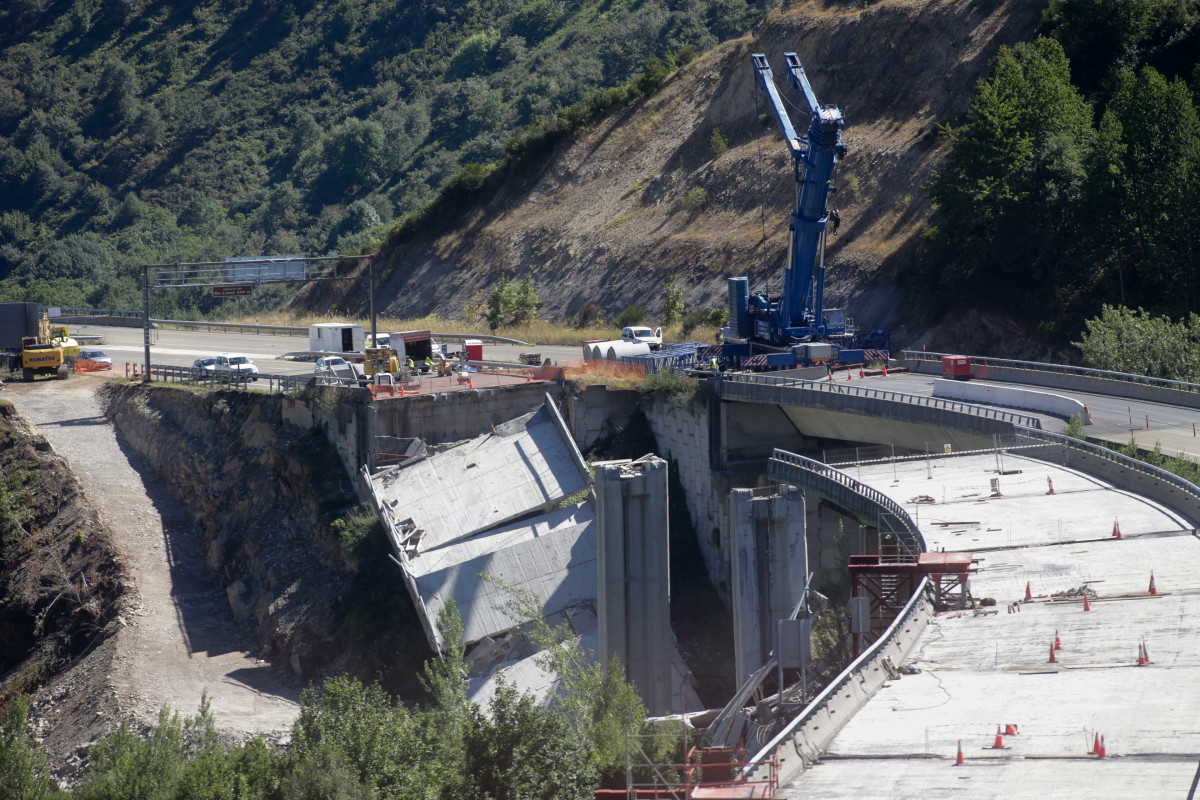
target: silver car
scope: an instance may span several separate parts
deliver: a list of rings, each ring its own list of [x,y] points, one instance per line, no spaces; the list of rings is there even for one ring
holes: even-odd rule
[[[255,381],[258,377],[258,369],[247,355],[235,353],[225,353],[216,357],[215,370],[217,377],[238,380]]]

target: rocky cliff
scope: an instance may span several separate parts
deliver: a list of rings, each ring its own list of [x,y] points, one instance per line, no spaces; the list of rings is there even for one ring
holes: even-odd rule
[[[1045,4],[1028,0],[892,0],[878,3],[797,0],[772,13],[751,35],[726,43],[680,70],[660,92],[619,111],[560,148],[539,171],[511,181],[448,234],[406,241],[382,252],[381,311],[401,317],[436,312],[457,318],[474,294],[504,274],[535,279],[548,316],[571,316],[589,299],[614,313],[635,302],[657,309],[666,277],[674,272],[683,281],[688,308],[725,306],[725,276],[749,275],[754,289],[778,288],[794,191],[791,160],[750,68],[751,52],[768,53],[785,96],[796,102],[782,75],[782,53],[797,51],[821,102],[844,110],[848,155],[835,174],[831,205],[840,209],[842,228],[829,242],[827,304],[844,306],[863,327],[903,326],[903,294],[892,282],[897,269],[910,259],[932,212],[923,187],[947,153],[938,125],[956,120],[968,107],[974,87],[999,47],[1030,38]],[[682,198],[696,188],[708,199],[699,207],[684,208]],[[902,328],[896,345],[918,342],[923,334]],[[724,153],[710,144],[716,130],[729,146]],[[365,304],[365,295],[337,299],[338,305]]]
[[[368,678],[393,676],[392,688],[405,689],[406,672],[427,654],[405,635],[408,601],[397,571],[386,584],[388,561],[370,548],[382,548],[382,541],[349,544],[334,531],[334,523],[358,506],[350,480],[331,446],[320,433],[284,422],[280,407],[287,399],[244,392],[197,393],[182,389],[113,385],[107,389],[107,411],[125,443],[145,457],[177,500],[184,502],[201,532],[207,564],[220,575],[234,614],[253,621],[263,657],[306,681],[347,672]]]

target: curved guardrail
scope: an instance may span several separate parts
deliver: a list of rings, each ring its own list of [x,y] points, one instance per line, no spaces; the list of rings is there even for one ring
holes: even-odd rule
[[[1015,442],[1019,445],[1022,439],[1075,451],[1118,465],[1124,469],[1150,478],[1175,490],[1194,503],[1193,511],[1200,512],[1200,487],[1169,471],[1102,446],[1060,434],[1017,426],[1014,430]]]
[[[831,396],[858,397],[886,402],[891,402],[961,414],[1032,428],[1040,427],[1040,420],[1034,417],[991,407],[889,390],[854,386],[843,383],[747,373],[722,373],[719,379],[723,384],[753,386],[775,386],[829,394]]]
[[[828,705],[864,670],[873,664],[876,660],[910,624],[925,602],[926,590],[929,584],[928,577],[923,577],[909,601],[884,634],[857,658],[825,689],[750,759],[751,771],[761,768],[775,760],[778,749],[819,714],[824,713]],[[874,488],[864,485],[849,475],[825,464],[787,451],[775,449],[771,459],[794,468],[809,471],[818,479],[859,494],[867,501],[878,505],[880,510],[895,516],[920,552],[925,550],[925,542],[917,526],[901,505]]]
[[[1200,394],[1200,384],[1190,383],[1126,373],[1076,366],[975,356],[970,356],[972,365],[1023,370],[1043,373],[1075,376],[1116,381],[1123,383],[1142,385],[1196,394]],[[942,356],[948,354],[901,350],[901,360],[940,364]]]
[[[925,543],[916,524],[909,516],[901,504],[874,488],[861,482],[848,474],[821,462],[780,449],[775,449],[768,463],[768,475],[773,479],[796,484],[796,479],[788,480],[791,470],[803,471],[807,480],[801,481],[804,486],[828,497],[847,492],[858,496],[863,504],[873,507],[900,521],[900,529],[889,531],[896,534],[906,554],[913,556],[925,550]],[[790,470],[779,470],[775,465],[786,465]]]

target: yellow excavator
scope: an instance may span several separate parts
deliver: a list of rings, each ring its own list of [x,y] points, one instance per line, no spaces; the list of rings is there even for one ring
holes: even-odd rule
[[[68,326],[62,325],[49,328],[50,343],[54,344],[62,348],[65,359],[73,359],[78,357],[80,349],[79,343],[70,336]]]
[[[51,376],[66,380],[70,374],[70,369],[64,358],[64,350],[62,346],[53,342],[48,317],[44,314],[39,322],[39,332],[37,336],[27,336],[22,338],[22,349],[19,357],[13,356],[9,365],[11,370],[15,370],[16,362],[20,364],[23,381],[32,381],[38,375]],[[79,346],[76,344],[76,354]]]

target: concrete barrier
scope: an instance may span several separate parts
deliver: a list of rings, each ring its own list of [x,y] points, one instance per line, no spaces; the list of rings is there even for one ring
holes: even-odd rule
[[[1173,405],[1187,408],[1200,409],[1200,385],[1069,366],[972,357],[972,378],[979,380],[994,380],[1090,393]],[[940,354],[911,351],[904,351],[900,363],[911,371],[923,374],[941,374]]]
[[[933,397],[959,400],[1046,413],[1068,419],[1078,414],[1086,426],[1092,422],[1085,403],[1058,394],[975,382],[964,382],[938,378],[934,383]]]

